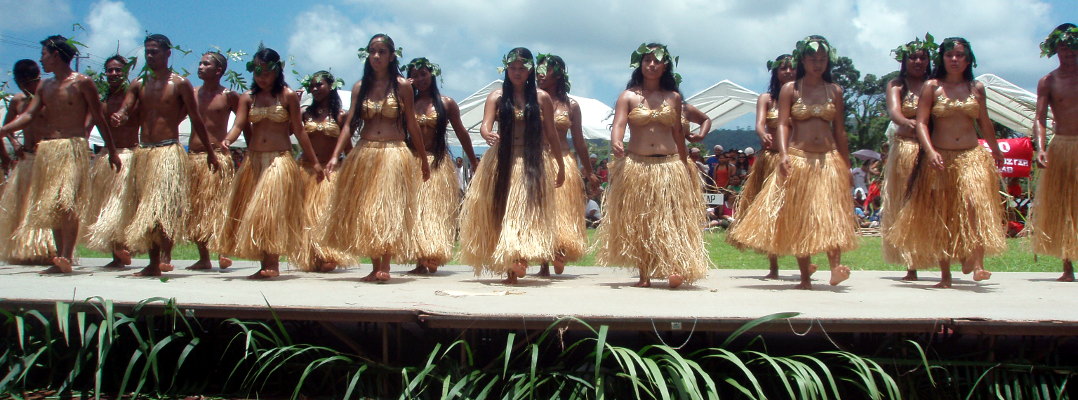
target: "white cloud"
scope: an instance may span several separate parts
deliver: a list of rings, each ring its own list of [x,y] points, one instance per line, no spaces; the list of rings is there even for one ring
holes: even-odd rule
[[[121,1],[101,0],[93,4],[86,19],[87,38],[84,42],[88,47],[85,51],[94,57],[89,60],[94,69],[101,70],[103,60],[117,53],[127,56],[140,56],[141,40],[145,34],[139,21],[126,7]]]
[[[72,19],[70,3],[64,0],[0,0],[0,10],[4,10],[0,15],[0,31],[17,31],[62,26]]]

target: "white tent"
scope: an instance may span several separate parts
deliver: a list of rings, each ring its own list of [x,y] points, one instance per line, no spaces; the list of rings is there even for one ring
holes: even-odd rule
[[[993,74],[983,74],[976,79],[984,84],[986,90],[987,106],[990,119],[1027,136],[1031,136],[1036,110],[1036,95],[1017,86]],[[1052,136],[1053,132],[1051,121],[1051,116],[1049,112],[1048,134]]]
[[[758,93],[749,90],[728,80],[723,80],[708,88],[685,99],[685,102],[696,107],[708,116],[712,123],[712,129],[716,129],[746,114],[755,112]],[[610,136],[609,129],[613,122],[613,114],[605,121],[608,131],[603,139],[609,140]],[[699,126],[693,122],[690,126],[690,130],[697,130]],[[626,129],[625,140],[629,139],[629,131]]]

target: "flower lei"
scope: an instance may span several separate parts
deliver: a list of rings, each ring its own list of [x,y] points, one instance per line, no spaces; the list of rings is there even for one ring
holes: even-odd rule
[[[787,64],[791,64],[792,66],[796,66],[793,61],[793,57],[789,55],[781,57],[777,60],[767,60],[766,66],[768,71],[772,71],[779,68],[783,65]]]
[[[321,79],[328,80],[332,75],[324,72],[320,72],[313,75],[305,75],[301,81],[301,86],[305,88],[309,93],[311,90],[311,85],[315,79]],[[332,90],[337,90],[343,86],[344,82],[342,78],[337,78],[329,84]]]
[[[504,56],[502,62],[503,66],[498,68],[498,73],[503,73],[510,64],[514,62],[519,61],[523,62],[524,67],[530,71],[535,68],[534,59],[525,59],[515,52],[510,52]]]
[[[1056,53],[1056,49],[1059,45],[1063,45],[1072,49],[1078,49],[1078,27],[1072,27],[1064,30],[1056,29],[1040,44],[1041,54],[1042,57],[1053,57]]]
[[[891,51],[896,61],[901,62],[910,55],[919,51],[925,51],[929,58],[930,59],[935,59],[938,46],[934,41],[934,37],[930,33],[926,33],[923,41],[918,38],[903,45],[897,47]]]
[[[836,49],[825,40],[827,39],[809,37],[797,42],[794,50],[792,54],[793,62],[795,65],[800,63],[802,58],[811,53],[814,53],[825,50],[831,63],[837,62],[837,54]]]

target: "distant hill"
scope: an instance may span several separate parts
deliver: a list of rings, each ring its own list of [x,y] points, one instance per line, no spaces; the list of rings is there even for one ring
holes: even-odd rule
[[[761,149],[761,143],[755,131],[747,129],[717,129],[710,132],[701,144],[708,152],[716,144],[723,146],[724,149],[737,149],[742,150],[748,147],[752,147],[755,151]]]

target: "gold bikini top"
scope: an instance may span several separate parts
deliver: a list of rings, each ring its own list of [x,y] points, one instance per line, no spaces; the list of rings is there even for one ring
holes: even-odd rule
[[[931,110],[933,116],[938,117],[946,117],[965,113],[968,117],[976,119],[979,115],[979,104],[973,92],[964,100],[954,100],[949,98],[944,94],[940,94],[937,98]]]
[[[418,125],[422,128],[433,128],[437,126],[438,115],[436,111],[432,110],[430,113],[422,114],[416,114],[416,118]]]
[[[322,122],[316,122],[312,120],[305,122],[304,126],[304,130],[306,134],[318,133],[330,137],[339,137],[340,133],[340,128],[336,122],[331,118],[327,118]]]
[[[274,122],[281,123],[289,121],[290,116],[286,109],[279,103],[272,106],[256,107],[253,102],[252,103],[249,112],[249,119],[251,123],[257,123],[265,119]]]
[[[362,119],[369,120],[379,116],[389,119],[395,119],[399,116],[400,108],[396,97],[392,94],[387,94],[382,100],[364,99],[362,107]]]
[[[563,111],[555,114],[554,122],[557,132],[563,132],[569,129],[571,125],[570,115],[567,111]]]
[[[690,123],[685,116],[683,112],[681,119],[681,123],[683,130],[683,134],[687,136],[689,135],[690,127]]]
[[[917,108],[919,100],[919,96],[915,94],[912,91],[907,94],[902,102],[901,107],[901,112],[904,117],[909,118],[914,118],[917,113]]]
[[[773,106],[773,107],[769,108],[765,116],[765,124],[767,127],[772,129],[777,128],[778,124],[778,112],[777,108]]]
[[[833,120],[837,111],[832,101],[830,90],[825,85],[825,91],[827,95],[827,99],[826,103],[809,105],[804,103],[798,88],[798,98],[791,108],[791,117],[796,120],[806,120],[812,118],[819,118],[829,122]]]
[[[665,100],[659,109],[651,109],[646,106],[643,101],[636,107],[629,112],[628,117],[629,123],[636,125],[645,125],[653,123],[658,123],[665,126],[672,127],[677,123],[675,113]]]

